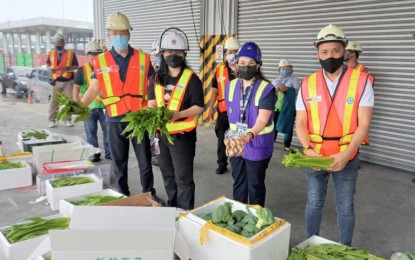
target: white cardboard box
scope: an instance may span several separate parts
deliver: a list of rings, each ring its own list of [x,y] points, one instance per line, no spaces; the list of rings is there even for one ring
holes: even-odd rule
[[[52,210],[59,210],[59,202],[61,199],[65,199],[83,195],[100,191],[103,189],[103,184],[101,179],[97,177],[93,174],[85,174],[84,177],[87,177],[93,180],[93,182],[79,185],[63,187],[59,188],[53,188],[50,182],[50,180],[46,180],[46,192],[47,200]]]
[[[295,247],[302,249],[303,249],[311,245],[328,244],[339,244],[339,243],[323,238],[315,235],[307,239]]]
[[[20,161],[21,163],[25,165],[26,166],[22,168],[18,168],[3,170],[0,171],[0,190],[3,190],[15,188],[30,186],[32,185],[32,173],[31,168],[26,162],[22,161]]]
[[[83,199],[87,196],[103,195],[104,196],[114,196],[121,197],[119,196],[125,197],[124,195],[111,189],[106,189],[101,191],[76,197],[75,197],[68,199],[61,199],[59,205],[60,214],[64,214],[70,217],[72,216],[73,210],[77,206],[71,203],[73,201],[78,201]]]
[[[47,235],[40,236],[32,239],[26,240],[12,244],[11,245],[2,232],[0,232],[0,245],[1,243],[0,260],[2,256],[5,260],[19,260],[28,259],[32,252],[49,236]],[[58,214],[43,218],[47,219],[51,219],[60,217],[64,217],[64,215]],[[3,231],[6,227],[2,227],[0,230]]]
[[[110,185],[110,173],[111,165],[109,164],[105,164],[103,165],[99,165],[85,169],[84,171],[69,171],[65,173],[44,174],[40,174],[36,175],[36,184],[39,194],[43,196],[46,195],[46,180],[65,176],[77,176],[83,174],[94,174],[98,177],[102,179],[104,184],[108,186]]]
[[[55,230],[50,232],[52,259],[67,260],[85,260],[96,259],[99,257],[106,259],[110,257],[120,259],[147,259],[158,260],[173,259],[173,253],[175,230],[175,219],[176,209],[164,207],[142,207],[92,206],[88,207],[82,206],[74,207],[70,230]]]
[[[200,242],[200,236],[201,230],[206,221],[198,217],[197,215],[211,212],[220,205],[227,201],[233,204],[232,212],[239,209],[246,210],[246,205],[242,203],[222,197],[192,211],[186,216],[180,218],[177,232],[181,235],[188,246],[187,249],[175,247],[175,252],[182,260],[193,259],[203,260],[218,259],[223,259],[254,260],[258,259],[265,260],[269,259],[278,260],[284,260],[288,257],[290,233],[291,225],[287,222],[271,233],[267,235],[262,239],[250,245],[246,245],[234,239],[214,230],[208,229],[207,232],[206,242],[202,245]],[[251,211],[255,216],[255,208]],[[250,240],[255,239],[254,235]],[[276,221],[280,220],[278,217]]]
[[[26,131],[28,132],[24,131],[18,132],[17,139],[18,137],[17,143],[17,147],[18,145],[19,150],[23,152],[24,148],[23,147],[23,141],[26,140],[30,140],[28,139],[24,139],[23,137],[26,133],[32,131],[30,130]],[[38,131],[43,132],[49,135],[52,135],[52,133],[46,129],[43,129]]]

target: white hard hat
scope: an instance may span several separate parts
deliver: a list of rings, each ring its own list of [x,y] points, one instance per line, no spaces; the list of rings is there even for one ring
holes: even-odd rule
[[[160,52],[159,43],[159,39],[156,39],[152,44],[151,51],[151,55],[155,55],[159,53]]]
[[[225,43],[225,49],[228,50],[239,50],[240,46],[240,45],[239,41],[235,38],[233,37],[231,37],[227,39]]]
[[[363,51],[361,43],[360,43],[356,41],[349,41],[347,46],[346,49],[346,50],[355,51],[361,52]]]
[[[58,41],[61,40],[65,41],[65,36],[63,34],[57,33],[54,35],[54,41]]]
[[[188,51],[189,49],[186,39],[180,34],[176,32],[167,32],[162,40],[160,50],[179,50]]]
[[[98,54],[103,52],[104,51],[97,41],[93,40],[93,41],[88,42],[85,47],[85,53],[88,54]]]
[[[111,30],[133,30],[133,28],[130,23],[127,17],[122,13],[117,11],[117,12],[112,13],[108,18],[107,20],[106,29]]]
[[[331,24],[328,25],[322,29],[320,31],[314,44],[317,48],[319,44],[326,42],[339,42],[346,46],[348,41],[347,40],[343,31],[341,28],[335,25]]]
[[[286,66],[290,66],[293,67],[292,63],[288,60],[286,59],[282,59],[279,63],[279,68]]]

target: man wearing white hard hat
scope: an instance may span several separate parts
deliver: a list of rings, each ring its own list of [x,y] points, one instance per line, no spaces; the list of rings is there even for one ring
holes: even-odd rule
[[[362,44],[356,41],[348,41],[348,43],[346,49],[346,61],[348,66],[354,69],[356,69],[362,72],[369,73],[369,79],[371,80],[372,85],[374,85],[374,77],[371,73],[370,75],[368,67],[358,62],[359,57],[360,55],[363,51]]]
[[[55,49],[50,51],[47,61],[47,66],[51,73],[53,89],[49,110],[49,128],[52,128],[56,126],[56,120],[59,108],[58,102],[55,99],[55,95],[56,91],[60,91],[67,95],[68,97],[72,98],[73,86],[74,72],[78,67],[78,61],[76,55],[73,51],[65,49],[65,39],[64,35],[57,33],[54,37],[54,41]],[[72,128],[73,124],[70,117],[65,120],[65,125]]]
[[[240,47],[238,39],[234,37],[230,37],[225,41],[226,59],[224,63],[217,66],[215,72],[215,77],[212,81],[212,94],[210,102],[209,115],[210,119],[214,121],[214,105],[217,101],[217,109],[218,115],[215,126],[215,132],[218,139],[217,150],[217,161],[218,167],[216,170],[216,174],[223,174],[227,171],[228,159],[226,155],[226,148],[224,141],[225,132],[229,129],[229,123],[227,113],[225,95],[225,85],[230,81],[236,78],[235,74],[236,68],[236,55]]]
[[[152,65],[156,72],[158,70],[161,62],[161,55],[159,43],[159,39],[156,39],[152,44],[151,52],[150,53],[154,58],[155,59],[152,63]]]
[[[303,153],[309,156],[319,156],[330,157],[334,160],[326,170],[312,169],[307,169],[307,192],[306,221],[307,237],[320,234],[320,229],[327,190],[328,178],[333,177],[337,218],[340,236],[339,242],[346,245],[351,245],[352,241],[355,223],[354,204],[354,197],[358,172],[358,151],[369,131],[374,103],[374,96],[372,86],[368,74],[348,67],[344,65],[345,51],[347,40],[342,29],[331,23],[320,31],[314,43],[316,50],[316,55],[322,68],[304,79],[296,103],[297,114],[296,119],[296,128],[297,136],[303,147]]]
[[[279,68],[280,76],[272,81],[272,85],[274,85],[278,98],[274,110],[275,136],[276,140],[278,132],[284,133],[284,150],[287,152],[291,152],[291,145],[296,112],[295,108],[295,104],[298,91],[300,87],[300,82],[297,77],[293,76],[293,72],[294,72],[292,63],[286,59],[282,59],[279,63]]]
[[[142,188],[142,192],[151,192],[154,199],[159,200],[154,189],[154,177],[151,162],[150,140],[147,133],[140,143],[137,143],[137,138],[128,139],[126,136],[121,134],[127,126],[128,122],[121,122],[127,113],[139,110],[147,106],[148,99],[147,96],[149,79],[154,75],[154,70],[151,64],[150,55],[140,50],[132,48],[129,44],[130,37],[130,33],[133,29],[127,17],[122,12],[114,12],[108,17],[106,27],[112,48],[94,58],[94,70],[92,84],[87,91],[81,101],[89,105],[100,92],[101,94],[103,103],[106,107],[106,119],[109,144],[112,160],[112,165],[118,186],[119,191],[126,196],[130,196],[130,191],[128,183],[128,163],[130,142],[134,150],[140,172],[140,177]]]
[[[111,159],[111,153],[109,148],[105,118],[105,107],[98,95],[95,100],[89,105],[90,111],[90,115],[84,123],[85,130],[88,143],[97,148],[99,147],[97,134],[98,128],[98,123],[100,124],[103,135],[103,141],[105,156],[106,159]],[[88,58],[88,62],[78,69],[75,74],[73,92],[73,98],[75,101],[79,101],[92,83],[93,63],[93,58],[102,53],[106,49],[102,42],[103,41],[94,40],[87,43],[85,48],[85,52]],[[88,159],[95,163],[100,160],[101,154],[99,153],[93,155]]]

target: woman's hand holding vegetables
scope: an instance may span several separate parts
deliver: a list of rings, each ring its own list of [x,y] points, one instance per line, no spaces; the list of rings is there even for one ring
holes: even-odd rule
[[[183,116],[181,116],[179,111],[175,111],[173,114],[173,115],[170,121],[168,122],[173,122],[181,118]]]
[[[351,155],[346,152],[340,152],[329,157],[334,158],[334,159],[333,163],[329,166],[328,171],[337,172],[342,171],[345,167],[349,161]]]

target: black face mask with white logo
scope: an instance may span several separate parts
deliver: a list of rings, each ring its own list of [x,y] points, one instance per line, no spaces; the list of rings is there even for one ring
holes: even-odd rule
[[[238,66],[238,72],[239,78],[241,78],[245,80],[249,80],[251,79],[256,75],[257,71],[257,66],[255,65],[251,66]]]
[[[165,60],[168,66],[172,68],[177,68],[182,66],[184,59],[182,56],[176,55],[170,55],[165,58]]]
[[[321,65],[324,70],[331,74],[338,70],[343,64],[344,60],[344,57],[336,58],[332,58],[332,57],[325,60],[321,60],[321,58],[319,61]]]

